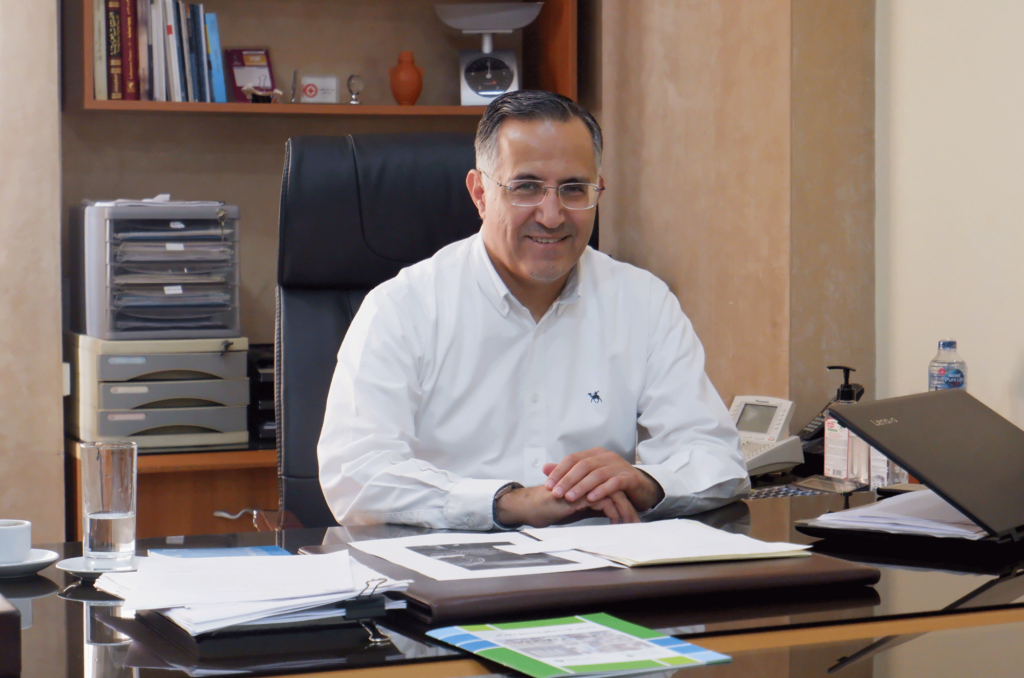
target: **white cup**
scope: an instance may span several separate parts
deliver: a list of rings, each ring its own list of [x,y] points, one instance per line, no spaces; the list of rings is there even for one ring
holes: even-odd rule
[[[31,549],[31,522],[23,520],[0,519],[0,564],[21,563],[28,560]]]

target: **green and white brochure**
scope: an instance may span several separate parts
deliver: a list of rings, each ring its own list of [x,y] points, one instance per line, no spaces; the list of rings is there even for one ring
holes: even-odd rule
[[[427,632],[429,636],[536,678],[559,676],[623,676],[730,662],[730,657],[622,620],[604,613],[523,622],[486,624],[447,627]]]

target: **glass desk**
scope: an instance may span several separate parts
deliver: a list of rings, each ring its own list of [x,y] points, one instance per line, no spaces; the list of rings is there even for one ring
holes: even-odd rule
[[[694,597],[601,606],[601,610],[735,656],[733,665],[697,671],[717,675],[753,675],[752,665],[764,664],[763,676],[822,676],[842,658],[862,651],[867,655],[834,675],[869,676],[947,675],[930,671],[912,672],[915,648],[933,647],[935,638],[952,636],[973,647],[966,639],[1024,629],[1024,598],[1024,581],[1017,551],[976,549],[963,552],[931,553],[915,545],[901,553],[886,545],[816,542],[814,550],[876,565],[882,578],[875,586],[808,592],[797,589],[703,599]],[[132,649],[129,641],[101,622],[102,617],[120,614],[117,602],[51,566],[32,578],[0,581],[0,592],[23,611],[22,650],[23,676],[71,677],[188,676],[183,670],[147,668],[160,659]],[[295,657],[290,665],[264,666],[260,673],[275,675],[340,671],[361,667],[356,676],[445,676],[478,675],[501,669],[465,657],[425,639],[421,627],[392,612],[379,626],[394,641],[383,647],[343,647],[332,657]],[[711,524],[766,540],[814,541],[792,529],[792,521],[843,508],[844,497],[821,495],[748,501],[701,517]],[[139,554],[156,547],[223,547],[278,543],[293,552],[302,546],[405,534],[419,530],[392,525],[366,528],[307,529],[229,535],[139,540]],[[1022,663],[1010,661],[1020,642],[1007,642],[1000,655],[1015,671],[1003,674],[981,670],[980,675],[1020,675]],[[81,555],[79,543],[46,546],[67,558]],[[980,667],[996,661],[980,652],[956,651],[956,657],[967,656]],[[949,675],[961,675],[973,666],[950,661],[939,665],[962,669]],[[552,615],[590,611],[583,600],[578,610],[552,610]],[[871,500],[870,496],[853,495],[854,504]],[[890,636],[886,642],[865,650],[872,642]],[[206,675],[193,666],[192,675]],[[922,640],[911,638],[930,631]]]

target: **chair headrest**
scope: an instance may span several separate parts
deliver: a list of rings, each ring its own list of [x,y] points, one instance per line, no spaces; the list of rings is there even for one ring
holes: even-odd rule
[[[327,288],[371,288],[396,275],[402,267],[430,257],[443,247],[479,231],[480,218],[465,186],[466,173],[476,165],[472,134],[413,133],[409,134],[375,134],[341,137],[308,136],[290,139],[287,144],[279,221],[278,284],[284,287]]]

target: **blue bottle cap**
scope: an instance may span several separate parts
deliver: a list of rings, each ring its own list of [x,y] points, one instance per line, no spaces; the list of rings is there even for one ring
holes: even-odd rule
[[[957,344],[956,340],[952,339],[946,339],[938,341],[938,346],[939,350],[957,350]]]

